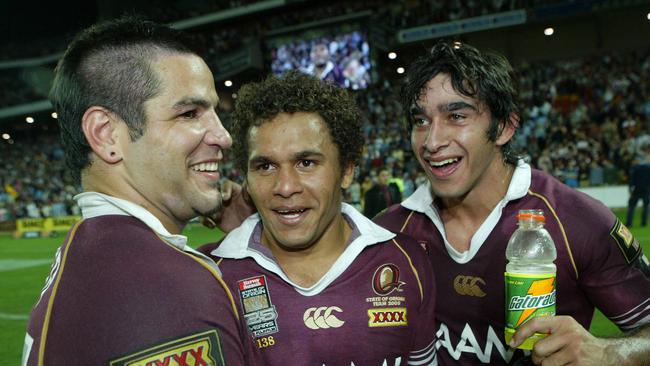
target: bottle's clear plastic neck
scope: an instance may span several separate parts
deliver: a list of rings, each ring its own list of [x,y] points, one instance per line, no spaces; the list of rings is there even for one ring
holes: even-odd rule
[[[530,209],[528,210],[520,210],[517,216],[518,222],[518,226],[522,229],[538,229],[544,226],[545,219],[543,211],[539,209]]]
[[[519,219],[518,224],[519,228],[524,229],[539,229],[544,227],[544,222],[542,222],[534,220],[526,219],[527,220],[523,220]]]

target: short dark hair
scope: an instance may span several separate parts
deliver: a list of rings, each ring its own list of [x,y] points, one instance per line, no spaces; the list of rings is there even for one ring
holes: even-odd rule
[[[523,122],[518,105],[519,101],[514,72],[506,58],[499,54],[491,52],[482,52],[472,46],[458,42],[439,41],[427,54],[419,58],[410,66],[406,76],[406,81],[402,87],[402,104],[407,115],[407,128],[411,129],[418,99],[422,96],[427,83],[437,75],[442,73],[450,76],[453,89],[462,95],[475,99],[485,104],[490,110],[492,119],[488,134],[488,139],[494,142],[501,133],[503,123],[512,123],[517,130]],[[512,149],[511,140],[500,148],[504,159],[508,164],[515,164],[520,156]],[[513,113],[516,117],[515,122],[510,118]]]
[[[70,44],[56,68],[54,81],[50,93],[50,98],[58,115],[62,145],[64,146],[67,164],[75,178],[79,181],[81,170],[90,165],[90,147],[81,128],[81,120],[86,110],[92,106],[102,106],[121,118],[128,126],[131,139],[135,140],[143,135],[146,124],[146,118],[143,103],[158,94],[160,83],[155,72],[151,67],[151,61],[160,53],[185,53],[196,54],[189,37],[169,27],[134,17],[123,17],[94,25],[78,34]]]
[[[245,172],[248,170],[248,133],[251,127],[259,126],[274,119],[280,113],[310,112],[318,115],[323,119],[338,150],[340,167],[344,170],[350,163],[356,164],[360,158],[364,142],[361,126],[361,116],[360,111],[352,96],[348,91],[332,83],[295,71],[290,71],[282,76],[271,76],[261,82],[245,84],[239,91],[232,117],[232,125],[230,129],[234,141],[233,150],[237,166]]]

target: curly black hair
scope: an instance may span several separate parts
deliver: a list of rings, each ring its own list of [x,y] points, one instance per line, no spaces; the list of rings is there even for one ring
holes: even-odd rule
[[[364,143],[362,131],[361,113],[353,98],[348,91],[332,83],[322,81],[317,78],[295,71],[290,71],[282,76],[271,76],[261,82],[245,84],[239,91],[231,121],[230,131],[234,141],[233,148],[235,163],[245,173],[248,169],[248,134],[251,127],[257,127],[272,120],[280,113],[312,112],[319,115],[325,122],[339,153],[339,162],[343,171],[350,163],[356,164],[360,158]]]
[[[410,132],[413,121],[413,111],[417,109],[417,102],[426,88],[427,83],[437,75],[442,73],[450,76],[454,90],[465,96],[475,99],[487,105],[491,113],[492,119],[487,138],[491,141],[495,141],[501,133],[505,123],[513,124],[517,131],[523,123],[522,117],[518,106],[519,102],[515,73],[506,58],[499,54],[490,52],[482,52],[469,45],[441,40],[427,54],[418,58],[409,68],[401,91],[402,99],[402,104],[407,115],[407,127]],[[502,146],[501,151],[506,162],[515,165],[520,156],[513,148],[511,144],[512,140]]]

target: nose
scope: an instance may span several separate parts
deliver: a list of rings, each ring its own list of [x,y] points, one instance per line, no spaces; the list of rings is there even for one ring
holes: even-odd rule
[[[280,167],[276,175],[276,180],[274,186],[274,194],[287,198],[302,191],[302,186],[299,172],[291,167]]]
[[[215,111],[209,111],[205,119],[206,130],[206,134],[204,138],[205,142],[209,145],[216,145],[223,149],[231,148],[232,144],[232,138],[230,134],[223,125],[220,119]]]
[[[445,127],[444,123],[441,123],[434,120],[430,123],[429,128],[422,132],[423,134],[423,139],[421,145],[424,149],[430,152],[434,153],[440,150],[449,145],[449,130]]]

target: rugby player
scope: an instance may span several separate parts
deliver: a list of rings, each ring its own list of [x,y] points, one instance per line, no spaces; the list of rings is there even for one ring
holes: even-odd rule
[[[516,227],[516,215],[520,209],[541,209],[545,212],[546,226],[557,247],[557,317],[533,318],[516,333],[510,346],[516,346],[534,332],[549,333],[548,337],[536,343],[532,353],[532,362],[545,365],[579,364],[584,365],[646,364],[650,357],[650,284],[648,262],[637,241],[607,207],[584,194],[567,187],[544,172],[532,168],[520,159],[511,147],[512,137],[523,123],[517,104],[515,86],[510,65],[499,55],[481,52],[466,44],[440,42],[411,66],[403,90],[403,104],[407,112],[412,148],[428,178],[428,184],[418,189],[402,203],[387,209],[375,222],[390,229],[408,234],[430,247],[430,257],[436,272],[437,301],[436,306],[438,359],[441,364],[451,365],[506,364],[522,359],[521,351],[514,352],[504,341],[504,294],[505,248]],[[596,306],[623,331],[633,331],[624,337],[607,339],[594,337],[588,331]]]
[[[429,365],[435,362],[434,335],[435,288],[432,268],[423,248],[408,237],[394,234],[374,224],[351,206],[342,202],[342,191],[351,184],[364,141],[358,107],[343,88],[294,71],[282,77],[271,77],[262,82],[244,85],[238,94],[231,131],[238,144],[234,148],[236,162],[246,173],[248,192],[258,211],[224,239],[219,245],[210,245],[200,249],[220,259],[219,264],[261,353],[263,365]]]
[[[216,113],[218,98],[210,70],[181,33],[168,27],[130,18],[124,18],[97,25],[83,31],[73,40],[58,65],[51,95],[57,114],[69,169],[81,180],[84,192],[75,197],[82,211],[83,220],[74,226],[57,252],[50,276],[32,312],[25,341],[23,365],[244,365],[250,339],[230,292],[221,279],[216,263],[187,245],[187,237],[180,235],[185,223],[199,215],[210,214],[222,207],[217,168],[232,140]]]

